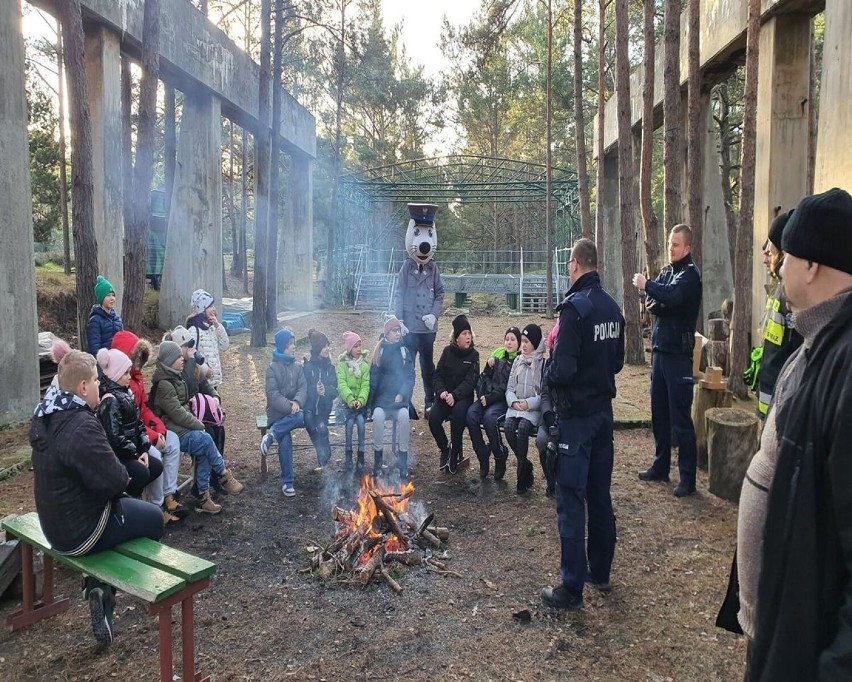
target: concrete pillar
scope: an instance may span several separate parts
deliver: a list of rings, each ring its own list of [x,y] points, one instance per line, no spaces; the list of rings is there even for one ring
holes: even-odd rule
[[[717,133],[709,98],[702,98],[702,112],[703,130],[705,135],[703,154],[704,161],[703,178],[703,225],[702,258],[703,296],[704,315],[720,309],[722,301],[733,296],[732,268],[730,258],[728,231],[720,173],[720,156],[717,146]]]
[[[604,264],[603,280],[603,288],[623,307],[623,288],[621,236],[619,206],[618,154],[604,156],[603,214],[600,221],[600,229],[603,229],[605,237],[604,254],[598,254],[599,264],[602,260]]]
[[[852,192],[852,157],[849,152],[852,147],[852,127],[848,118],[850,112],[849,105],[852,100],[852,42],[848,39],[852,32],[852,4],[847,0],[827,0],[825,11],[825,28],[819,109],[817,151],[814,191],[818,193],[834,187],[840,187]]]
[[[117,297],[117,309],[121,308],[123,289],[124,227],[123,218],[122,163],[122,120],[120,74],[121,68],[120,39],[118,34],[105,27],[86,23],[85,28],[85,49],[86,72],[92,128],[93,154],[94,227],[98,248],[98,271],[114,285]]]
[[[202,288],[213,294],[217,304],[221,304],[222,290],[222,207],[221,166],[221,106],[219,100],[205,93],[186,93],[177,144],[174,186],[169,222],[160,298],[159,313],[160,325],[170,328],[183,323],[190,312],[190,296],[195,289]]]
[[[810,61],[810,20],[806,14],[785,14],[771,18],[762,27],[760,34],[757,121],[757,137],[753,242],[752,331],[757,332],[765,304],[765,270],[757,250],[765,240],[777,209],[788,210],[796,205],[807,192],[808,126],[807,100],[809,96]]]
[[[295,154],[290,159],[290,166],[285,227],[279,245],[279,269],[278,276],[279,306],[301,310],[309,310],[313,308],[313,185],[313,162],[309,157]]]
[[[29,418],[38,399],[39,383],[33,233],[27,130],[27,112],[24,82],[24,49],[20,0],[0,2],[0,127],[0,213],[3,217],[3,247],[0,251],[0,319],[4,320],[0,356],[0,426]]]

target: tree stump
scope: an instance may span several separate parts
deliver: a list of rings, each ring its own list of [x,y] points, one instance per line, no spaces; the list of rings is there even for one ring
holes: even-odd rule
[[[706,343],[705,350],[707,366],[721,367],[724,375],[728,375],[728,341],[723,341],[711,340]]]
[[[711,341],[725,341],[729,335],[729,323],[723,319],[709,319],[706,324],[707,337]]]
[[[725,387],[719,388],[704,387],[700,383],[696,383],[692,408],[692,418],[695,430],[697,450],[697,466],[703,470],[707,470],[708,466],[707,435],[705,420],[705,414],[709,409],[718,408],[729,408],[732,404],[732,394]]]
[[[705,412],[709,474],[709,491],[722,498],[734,502],[738,502],[743,481],[749,464],[758,447],[758,437],[759,421],[755,414],[734,408],[711,408]]]

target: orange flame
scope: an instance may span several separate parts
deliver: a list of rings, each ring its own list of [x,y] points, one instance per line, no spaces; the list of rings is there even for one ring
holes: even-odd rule
[[[340,534],[345,534],[362,528],[364,538],[381,538],[384,530],[379,511],[372,498],[371,493],[381,496],[398,517],[407,514],[409,510],[409,500],[415,489],[413,482],[409,482],[401,487],[380,486],[373,477],[368,475],[362,479],[356,506],[351,515],[343,524]],[[368,561],[382,545],[386,551],[400,551],[406,549],[401,541],[393,535],[389,537],[362,555],[360,559],[361,564]]]

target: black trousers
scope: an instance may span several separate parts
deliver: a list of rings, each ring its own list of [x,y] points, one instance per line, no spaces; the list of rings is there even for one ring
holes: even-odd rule
[[[467,420],[467,412],[473,400],[466,400],[457,400],[451,408],[443,399],[436,401],[430,411],[428,419],[430,430],[440,450],[445,450],[449,444],[443,425],[444,421],[449,417],[450,423],[450,437],[452,445],[452,452],[462,454],[462,439]]]
[[[140,460],[126,460],[122,462],[129,474],[130,480],[126,489],[126,493],[132,497],[139,497],[146,486],[161,475],[163,470],[161,461],[153,457],[149,457],[147,468]]]

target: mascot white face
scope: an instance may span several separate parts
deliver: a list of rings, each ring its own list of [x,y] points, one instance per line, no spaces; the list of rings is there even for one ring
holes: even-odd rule
[[[438,207],[433,205],[425,204],[408,204],[410,219],[405,238],[406,251],[411,259],[422,265],[431,261],[437,248],[437,230],[433,219]]]

